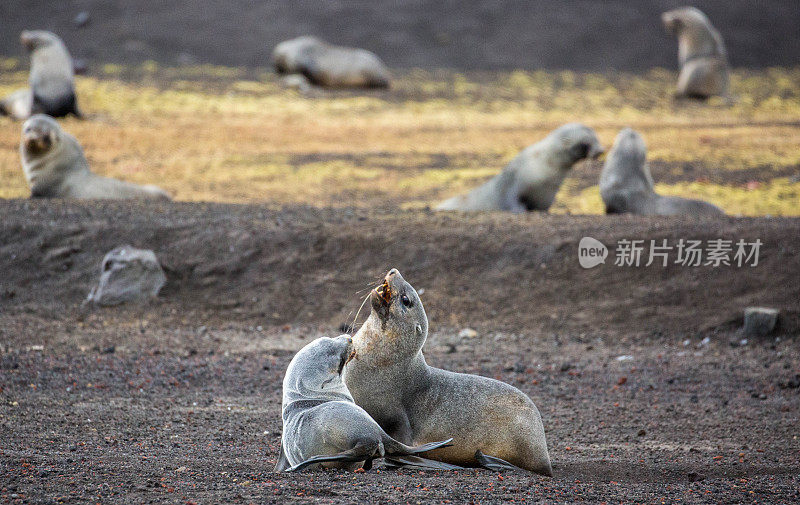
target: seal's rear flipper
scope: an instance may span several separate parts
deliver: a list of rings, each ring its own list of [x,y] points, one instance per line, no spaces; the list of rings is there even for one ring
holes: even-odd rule
[[[452,438],[442,441],[429,443],[418,446],[414,446],[410,451],[409,449],[409,454],[416,454],[433,450],[438,448],[447,447],[451,446]]]
[[[518,471],[522,469],[502,459],[492,456],[485,455],[478,449],[475,454],[475,458],[480,467],[495,471]]]
[[[424,470],[456,470],[463,469],[463,467],[451,464],[411,455],[405,456],[386,456],[384,459],[386,469],[410,468]]]
[[[287,470],[290,466],[283,447],[283,443],[281,441],[281,446],[279,458],[273,471],[277,472],[281,472]]]

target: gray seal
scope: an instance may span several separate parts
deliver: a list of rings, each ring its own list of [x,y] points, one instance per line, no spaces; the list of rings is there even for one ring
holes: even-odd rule
[[[662,13],[662,21],[666,30],[678,38],[678,57],[680,69],[676,95],[681,97],[705,99],[717,95],[727,97],[729,92],[729,68],[725,46],[720,34],[713,26],[705,14],[695,7],[684,7]]]
[[[605,162],[599,181],[600,192],[608,214],[629,213],[645,215],[725,215],[721,209],[704,201],[674,197],[662,196],[655,193],[653,181],[646,159],[646,146],[641,136],[636,131],[625,127],[617,136],[613,146]]]
[[[498,470],[519,468],[549,476],[552,472],[541,416],[531,399],[515,387],[491,378],[451,372],[427,365],[422,349],[428,335],[428,320],[422,303],[417,293],[395,268],[385,276],[384,283],[371,292],[371,312],[367,320],[353,338],[354,357],[345,364],[344,380],[354,399],[389,435],[406,444],[425,444],[447,437],[454,438],[451,446],[435,450],[427,454],[427,458],[462,466],[477,466]]]
[[[32,94],[30,89],[26,88],[15,91],[0,101],[0,116],[8,116],[15,120],[24,120],[31,116],[32,108]]]
[[[561,185],[572,167],[581,160],[599,157],[604,151],[594,131],[589,127],[576,123],[570,123],[562,126],[552,132],[541,141],[528,147],[506,165],[502,172],[481,186],[466,194],[451,198],[441,203],[436,210],[483,211],[499,210],[513,212],[546,211],[550,208]]]
[[[158,187],[149,185],[143,186],[110,178],[102,177],[92,173],[81,146],[74,137],[63,130],[54,118],[41,114],[36,114],[23,123],[20,150],[23,170],[33,197],[92,199],[121,199],[144,198],[170,200],[169,195]]]
[[[389,436],[353,399],[341,378],[342,369],[352,353],[352,340],[347,334],[334,338],[318,338],[301,349],[290,362],[283,383],[282,421],[283,425],[281,453],[274,471],[296,471],[309,467],[342,468],[352,470],[361,467],[369,470],[374,459],[383,458],[392,466],[412,466],[416,468],[443,470],[457,467],[413,456],[437,448],[446,447],[451,439],[413,447],[403,444]]]
[[[390,73],[382,61],[372,52],[362,49],[331,45],[314,36],[303,36],[279,43],[272,53],[273,65],[279,74],[302,74],[313,84],[327,88],[378,87],[388,87],[391,79]]]

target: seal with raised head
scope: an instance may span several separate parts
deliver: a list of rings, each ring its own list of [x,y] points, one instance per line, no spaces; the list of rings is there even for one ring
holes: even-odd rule
[[[600,192],[608,214],[627,213],[646,215],[724,215],[723,211],[714,205],[703,201],[676,197],[662,196],[655,193],[653,181],[646,159],[646,145],[641,136],[635,131],[625,127],[617,136],[603,167],[599,182]]]
[[[677,87],[677,96],[682,97],[704,99],[713,96],[728,96],[729,82],[729,69],[726,50],[721,35],[713,26],[705,14],[695,7],[683,7],[662,13],[662,21],[667,31],[678,38],[678,55],[680,70]]]
[[[483,211],[498,210],[515,212],[536,211],[546,211],[550,208],[563,181],[572,167],[580,160],[598,158],[604,151],[594,131],[585,125],[574,123],[569,123],[556,129],[541,141],[526,148],[504,167],[502,172],[471,192],[448,199],[437,206],[437,210]]]
[[[82,148],[74,137],[63,130],[54,118],[42,114],[36,114],[23,123],[20,150],[23,170],[33,197],[92,199],[117,199],[150,198],[170,200],[169,195],[160,188],[150,185],[142,186],[114,179],[99,176],[91,172]]]
[[[344,380],[354,399],[389,435],[406,444],[424,444],[452,436],[452,445],[429,452],[427,458],[462,466],[479,466],[496,470],[520,468],[545,475],[552,475],[552,471],[541,416],[531,399],[517,388],[497,380],[480,376],[452,372],[428,366],[422,351],[428,332],[428,320],[422,303],[416,291],[396,269],[391,269],[379,287],[371,291],[371,314],[353,338],[354,357],[345,364]]]
[[[302,74],[313,84],[324,87],[335,88],[360,87],[388,87],[391,79],[389,71],[381,60],[372,52],[362,49],[331,45],[313,36],[303,36],[279,43],[272,53],[273,65],[279,74]]]
[[[290,362],[283,383],[282,419],[283,427],[280,456],[274,471],[295,471],[312,466],[318,466],[349,469],[370,468],[374,459],[385,458],[391,466],[409,466],[426,469],[453,469],[458,467],[420,458],[413,455],[447,446],[451,439],[413,447],[403,444],[389,436],[362,408],[355,404],[341,377],[343,367],[352,354],[352,338],[346,334],[336,338],[320,337],[302,348]]]

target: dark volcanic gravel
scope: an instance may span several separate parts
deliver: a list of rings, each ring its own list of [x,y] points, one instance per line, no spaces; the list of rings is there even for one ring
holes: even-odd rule
[[[713,503],[797,503],[800,499],[800,389],[791,385],[800,371],[798,340],[800,220],[759,218],[710,221],[591,216],[462,216],[431,213],[189,204],[88,203],[0,201],[0,503],[499,503],[504,502]],[[469,469],[451,473],[374,470],[361,474],[332,471],[279,476],[271,472],[279,446],[281,379],[294,350],[320,334],[335,335],[338,326],[351,320],[365,292],[389,266],[396,266],[422,293],[432,324],[425,354],[430,365],[502,379],[528,393],[541,410],[556,475],[552,478]],[[612,245],[619,238],[760,238],[764,243],[757,268],[615,267],[611,256],[605,265],[586,271],[577,265],[577,241],[586,234]],[[97,310],[80,305],[96,278],[104,252],[125,242],[154,249],[167,269],[169,281],[158,300],[148,305]],[[758,304],[782,309],[780,328],[772,335],[741,344],[741,308]],[[477,336],[457,336],[466,327],[475,328]]]

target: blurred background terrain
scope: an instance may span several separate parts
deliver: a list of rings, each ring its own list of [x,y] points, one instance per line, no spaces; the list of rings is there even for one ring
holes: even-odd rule
[[[308,0],[288,1],[228,0],[220,3],[200,0],[2,0],[0,7],[0,55],[15,56],[23,54],[17,36],[22,29],[47,29],[61,35],[74,57],[96,62],[135,63],[151,60],[167,64],[202,62],[228,66],[266,66],[272,48],[281,40],[312,33],[337,44],[368,48],[378,54],[392,68],[446,68],[460,70],[559,69],[598,71],[610,69],[636,71],[658,66],[670,68],[676,66],[676,41],[665,33],[660,21],[661,12],[688,4],[681,0],[569,0],[551,1],[475,0],[377,1]],[[794,66],[800,62],[800,9],[793,0],[701,0],[690,3],[708,14],[726,42],[732,67]],[[73,22],[77,14],[84,11],[90,13],[89,23],[81,29]]]

